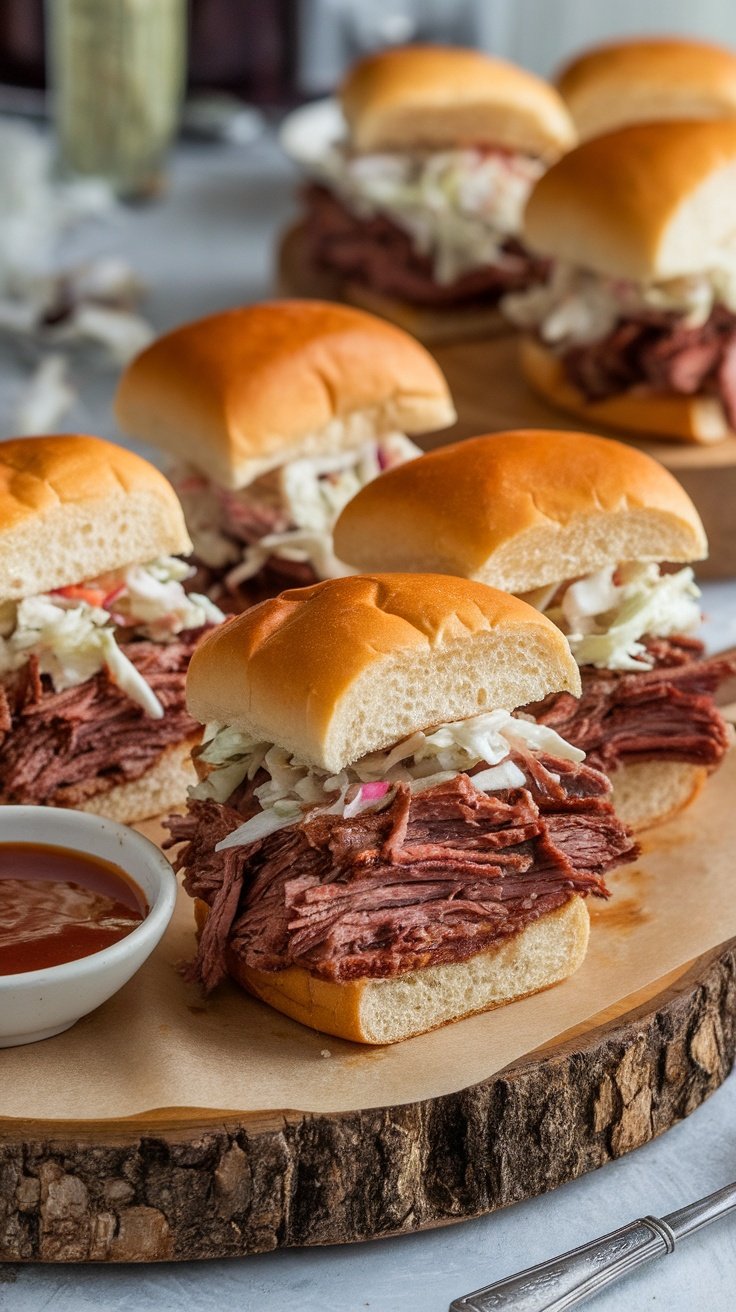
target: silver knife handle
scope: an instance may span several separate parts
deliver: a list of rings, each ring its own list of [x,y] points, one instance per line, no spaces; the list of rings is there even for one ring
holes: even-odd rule
[[[633,1222],[607,1235],[560,1256],[494,1283],[454,1301],[449,1312],[561,1312],[578,1304],[646,1262],[672,1252],[675,1246],[675,1236],[667,1223],[648,1216]]]

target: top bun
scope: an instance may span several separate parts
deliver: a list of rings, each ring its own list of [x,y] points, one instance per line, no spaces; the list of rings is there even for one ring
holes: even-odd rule
[[[340,558],[360,569],[437,571],[467,577],[510,592],[520,593],[627,561],[690,561],[707,555],[707,544],[701,520],[685,491],[665,468],[643,452],[613,440],[578,433],[529,430],[483,436],[443,448],[386,473],[358,493],[341,514],[333,536]]]
[[[407,333],[364,311],[320,301],[283,300],[234,309],[183,326],[158,339],[133,361],[122,377],[116,399],[116,413],[121,426],[132,435],[172,452],[230,490],[245,486],[267,471],[299,457],[330,454],[362,445],[368,439],[387,430],[415,433],[445,427],[456,419],[445,377],[427,351]]]
[[[0,601],[16,600],[59,587],[68,586],[133,563],[144,563],[164,554],[190,554],[192,547],[177,497],[165,477],[142,457],[98,438],[84,435],[56,435],[18,438],[0,443]]]
[[[474,144],[496,146],[553,160],[572,145],[576,137],[572,123],[561,97],[549,84],[520,67],[472,49],[426,45],[415,45],[384,51],[361,59],[349,72],[340,89],[340,100],[350,129],[351,145],[360,152],[420,148],[445,148]]]
[[[669,278],[701,272],[722,263],[724,247],[733,249],[733,213],[736,206],[736,120],[673,121],[629,126],[585,142],[556,163],[535,185],[526,208],[523,226],[524,241],[535,251],[617,278],[639,281]]]
[[[694,40],[668,38],[649,38],[610,42],[589,49],[570,62],[558,75],[557,86],[570,111],[581,140],[632,123],[676,118],[709,119],[736,116],[736,54],[722,47]]]
[[[194,652],[187,680],[187,706],[196,719],[229,725],[279,745],[311,764],[336,772],[365,754],[386,747],[416,731],[497,708],[511,710],[564,689],[580,695],[579,673],[562,632],[526,603],[473,582],[437,576],[396,574],[334,579],[307,588],[291,590],[261,604],[212,632]]]

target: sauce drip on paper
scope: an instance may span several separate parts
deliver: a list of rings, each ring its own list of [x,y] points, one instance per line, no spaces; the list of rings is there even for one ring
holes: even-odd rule
[[[148,911],[144,894],[122,869],[97,857],[60,847],[27,843],[0,843],[0,975],[23,973],[52,966],[91,955],[124,938],[141,923]]]

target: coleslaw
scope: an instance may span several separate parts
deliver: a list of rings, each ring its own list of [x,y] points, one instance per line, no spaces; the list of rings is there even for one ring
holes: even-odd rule
[[[502,312],[519,327],[538,331],[542,341],[553,347],[589,344],[607,336],[619,320],[652,312],[673,314],[683,318],[685,326],[695,328],[702,326],[719,303],[736,314],[736,257],[724,251],[722,264],[706,272],[655,282],[638,283],[630,280],[616,279],[558,262],[548,282],[504,297],[501,303]]]
[[[118,644],[118,630],[125,630],[128,637],[141,637],[164,643],[184,630],[201,628],[205,623],[222,621],[224,615],[207,597],[186,593],[181,582],[193,572],[189,566],[177,557],[163,557],[144,565],[133,565],[121,571],[0,606],[0,678],[21,668],[33,654],[38,658],[40,673],[48,676],[57,693],[85,682],[105,667],[114,683],[153,718],[162,718],[164,709],[152,689]]]
[[[405,783],[416,794],[484,764],[486,768],[473,775],[473,784],[487,792],[524,786],[526,777],[511,758],[513,750],[543,752],[575,763],[584,759],[584,752],[563,740],[555,731],[528,718],[499,709],[411,735],[393,747],[367,755],[336,774],[310,765],[282,747],[259,741],[231,727],[209,724],[195,756],[200,782],[189,791],[194,799],[225,802],[240,785],[254,780],[261,770],[267,777],[252,792],[262,809],[220,842],[217,850],[250,843],[307,818],[328,814],[349,818],[367,810],[380,810],[392,800],[396,783]]]
[[[183,505],[196,556],[213,569],[232,564],[225,583],[232,587],[256,575],[270,557],[309,563],[319,579],[338,577],[354,572],[334,555],[331,530],[342,509],[362,488],[385,470],[421,455],[421,451],[406,435],[396,432],[336,454],[296,459],[234,493],[220,488],[188,469],[174,474],[174,482]]]
[[[537,605],[565,634],[578,664],[614,670],[640,671],[653,668],[654,663],[641,639],[645,636],[663,637],[692,631],[700,622],[699,592],[691,567],[663,575],[658,564],[635,562],[616,567],[607,567],[573,582],[562,590],[556,584],[544,590],[546,597],[537,597]]]
[[[353,155],[343,146],[337,145],[325,154],[318,174],[351,211],[364,218],[383,212],[410,234],[417,249],[432,258],[435,281],[446,286],[471,269],[498,262],[504,242],[520,232],[523,210],[532,187],[545,170],[542,161],[531,156],[506,151],[469,148],[428,153],[400,152]]]

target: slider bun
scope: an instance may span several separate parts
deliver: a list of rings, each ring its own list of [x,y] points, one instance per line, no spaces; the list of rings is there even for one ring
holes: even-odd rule
[[[540,991],[570,977],[584,961],[589,935],[589,916],[584,900],[574,894],[562,907],[539,918],[517,934],[499,942],[463,962],[431,966],[385,979],[363,978],[343,983],[324,980],[299,966],[275,973],[248,968],[229,946],[226,960],[231,977],[255,996],[286,1015],[314,1029],[348,1040],[368,1044],[391,1043],[415,1036],[445,1024]],[[206,920],[209,907],[199,899],[195,903],[195,917],[200,932]]]
[[[234,309],[183,326],[158,339],[133,361],[122,377],[115,402],[119,425],[133,436],[169,451],[229,489],[241,488],[269,470],[299,457],[325,455],[356,447],[385,430],[415,433],[447,426],[456,419],[446,380],[429,353],[406,333],[361,310],[320,301],[283,300]]]
[[[433,345],[438,343],[490,336],[509,332],[509,324],[494,305],[483,306],[476,304],[433,307],[415,304],[388,296],[356,280],[343,278],[337,271],[321,267],[314,262],[304,223],[289,228],[281,239],[277,257],[278,291],[285,296],[319,297],[354,305],[397,325],[425,344]]]
[[[536,392],[557,407],[596,425],[693,443],[708,444],[721,441],[732,433],[719,397],[704,394],[684,395],[671,392],[658,392],[643,384],[603,400],[589,401],[567,377],[560,357],[533,337],[525,337],[520,341],[520,361],[523,374]]]
[[[558,691],[580,692],[580,675],[563,634],[541,614],[520,600],[472,582],[433,575],[394,575],[343,578],[281,593],[212,631],[194,651],[187,679],[187,708],[202,722],[215,721],[252,734],[258,740],[278,743],[310,764],[336,772],[366,754],[387,747],[418,730],[498,708],[512,710]]]
[[[700,272],[723,263],[723,248],[733,243],[733,214],[736,203],[736,120],[675,121],[630,125],[583,143],[551,167],[538,181],[528,201],[523,221],[523,239],[534,251],[614,277],[636,280],[665,279]]]
[[[189,554],[192,549],[177,496],[164,476],[140,456],[95,437],[82,434],[16,438],[0,444],[0,601],[17,599],[80,582],[106,572],[168,554]]]
[[[568,107],[582,140],[630,123],[676,118],[685,119],[727,118],[736,114],[736,55],[723,47],[703,42],[666,37],[618,41],[602,44],[586,51],[569,63],[557,77],[557,87]]]
[[[637,762],[624,765],[609,774],[614,788],[613,803],[619,819],[636,831],[646,829],[670,819],[691,804],[700,792],[708,776],[708,771],[703,767],[675,760]]]
[[[175,808],[183,807],[186,801],[188,788],[197,782],[190,752],[200,739],[200,734],[184,742],[167,747],[154,764],[139,779],[118,785],[108,791],[91,796],[75,809],[96,814],[123,824],[131,824],[162,815]]]
[[[496,146],[553,159],[575,142],[574,129],[566,107],[557,92],[548,83],[520,67],[473,49],[432,45],[412,45],[367,56],[352,67],[339,90],[342,107],[349,126],[351,145],[360,152],[484,145]]]
[[[341,513],[333,534],[338,557],[361,570],[414,570],[459,575],[511,592],[523,592],[627,560],[686,561],[703,558],[708,552],[703,526],[691,500],[673,476],[655,460],[631,446],[582,433],[532,430],[482,436],[441,448],[386,473],[360,491]]]

